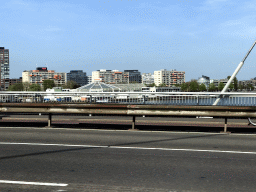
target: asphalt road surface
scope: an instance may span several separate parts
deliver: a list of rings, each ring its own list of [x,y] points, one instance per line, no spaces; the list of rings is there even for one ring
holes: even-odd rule
[[[136,131],[118,131],[75,129],[9,128],[0,128],[0,191],[98,191],[196,191],[254,191],[256,187],[256,135],[252,135],[238,134],[158,132]]]

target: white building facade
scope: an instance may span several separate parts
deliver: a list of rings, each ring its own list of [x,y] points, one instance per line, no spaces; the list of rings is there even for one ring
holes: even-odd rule
[[[87,76],[87,84],[93,83],[92,82],[92,76],[90,75],[91,76]]]
[[[157,86],[164,83],[166,86],[170,87],[176,84],[181,84],[185,82],[185,72],[183,71],[176,71],[175,69],[170,71],[167,71],[166,69],[162,69],[158,71],[154,71],[154,82],[156,85]]]
[[[56,72],[53,70],[47,70],[47,68],[45,67],[37,67],[36,70],[23,71],[22,74],[22,81],[23,83],[27,82],[31,84],[38,84],[42,87],[44,79],[45,80],[53,80],[56,86],[57,85],[64,85],[67,81],[67,76],[65,72]]]
[[[100,82],[112,84],[121,84],[119,83],[128,84],[129,82],[129,72],[121,72],[117,70],[112,70],[100,69],[102,70],[93,71],[92,74],[92,82],[100,81]]]

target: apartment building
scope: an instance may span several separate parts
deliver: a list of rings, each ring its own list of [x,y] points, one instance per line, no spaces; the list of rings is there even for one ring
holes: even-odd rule
[[[129,72],[121,72],[118,70],[112,70],[100,69],[102,70],[93,71],[92,74],[92,82],[100,81],[101,82],[112,84],[124,84],[129,83]]]
[[[83,72],[83,70],[72,70],[68,73],[67,74],[67,81],[74,81],[80,86],[86,85],[87,83],[87,79],[86,72]]]
[[[60,85],[64,85],[67,81],[66,73],[64,72],[56,72],[53,70],[47,70],[47,67],[37,67],[36,70],[23,71],[22,76],[22,81],[23,83],[28,82],[31,84],[40,84],[38,85],[42,86],[44,80],[53,80],[55,84],[55,85],[59,86]]]
[[[20,79],[2,79],[0,85],[0,89],[1,91],[5,91],[8,90],[9,87],[17,83],[22,83],[22,77],[18,78]]]
[[[92,82],[92,76],[90,75],[91,76],[87,76],[87,84],[93,83]]]
[[[142,83],[142,78],[141,73],[137,70],[124,70],[125,73],[129,72],[128,73],[129,79],[129,83]]]
[[[9,49],[5,49],[4,47],[0,47],[0,89],[1,91],[6,90],[8,89],[10,85],[8,80],[10,75],[9,72]]]
[[[239,85],[246,86],[249,84],[250,84],[255,87],[256,87],[256,79],[255,78],[253,79],[247,80],[243,80],[239,81]]]
[[[169,71],[166,70],[166,69],[162,69],[158,71],[154,71],[154,82],[156,85],[157,86],[164,83],[166,86],[170,87],[176,84],[181,84],[185,82],[185,72],[183,71],[176,71],[176,69]]]
[[[4,47],[0,47],[0,67],[1,65],[0,70],[0,78],[1,80],[5,79],[9,79],[9,74],[10,76],[9,71],[9,49],[5,49]]]

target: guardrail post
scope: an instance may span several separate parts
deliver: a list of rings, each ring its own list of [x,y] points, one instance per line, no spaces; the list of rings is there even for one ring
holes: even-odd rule
[[[51,127],[52,115],[52,113],[49,113],[48,118],[48,127]]]
[[[88,102],[92,103],[92,95],[86,95],[90,97],[90,101]]]
[[[224,129],[224,133],[228,132],[227,131],[227,117],[225,117],[225,122]]]
[[[133,116],[132,121],[132,130],[136,129],[135,128],[135,124],[136,116]]]

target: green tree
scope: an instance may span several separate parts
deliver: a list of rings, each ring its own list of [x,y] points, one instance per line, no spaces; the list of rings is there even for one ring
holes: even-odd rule
[[[210,83],[209,86],[208,91],[212,92],[216,91],[216,85],[215,87],[214,83]]]
[[[188,83],[182,83],[181,86],[181,91],[185,92],[188,91],[189,86]]]
[[[238,81],[236,77],[232,80],[234,81],[230,84],[229,89],[233,90],[233,88],[236,92],[238,89]],[[231,77],[232,76],[227,76],[228,81]]]
[[[161,83],[161,85],[160,83],[158,87],[166,87],[166,84],[165,83]]]
[[[52,89],[55,85],[53,80],[44,80],[43,83],[43,87],[44,91],[49,88],[50,89]]]
[[[75,89],[79,87],[79,84],[78,86],[77,82],[70,80],[72,81],[67,81],[67,83],[62,87],[65,89]]]
[[[24,82],[23,85],[23,91],[28,91],[29,89],[30,83],[28,82]]]
[[[29,91],[41,91],[41,88],[39,84],[31,84],[29,87]]]
[[[222,91],[222,90],[225,86],[223,82],[220,82],[218,85],[218,91]]]
[[[245,89],[244,85],[240,84],[239,83],[238,89],[242,91],[243,90]]]
[[[234,79],[234,90],[237,91],[238,89],[238,81],[236,77]]]
[[[253,84],[248,83],[250,84],[247,84],[246,88],[247,86],[247,90],[253,91],[254,90],[254,86],[251,85]]]
[[[254,86],[251,85],[251,91],[255,90],[254,89]]]
[[[154,83],[147,85],[147,87],[155,87],[157,85]]]
[[[205,84],[204,85],[203,83],[199,85],[199,91],[202,91],[200,92],[205,91],[207,90]]]
[[[17,83],[12,85],[7,89],[10,91],[23,91],[23,84],[21,83]]]
[[[232,90],[234,89],[234,84],[232,82],[229,86],[229,89]]]
[[[182,85],[178,84],[173,85],[176,87],[182,87],[180,86]]]
[[[192,92],[197,92],[199,89],[199,83],[198,85],[197,81],[191,81],[189,85],[189,91]]]

